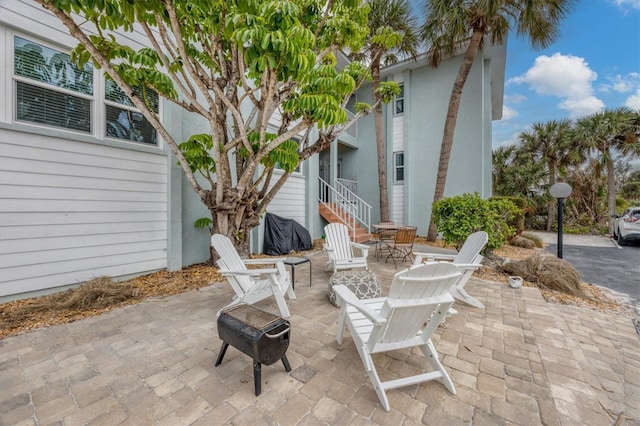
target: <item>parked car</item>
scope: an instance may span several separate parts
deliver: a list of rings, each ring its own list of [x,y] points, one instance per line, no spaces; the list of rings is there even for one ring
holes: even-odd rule
[[[627,208],[621,216],[615,215],[611,215],[614,220],[613,238],[617,239],[619,245],[625,245],[631,241],[640,241],[640,206]]]

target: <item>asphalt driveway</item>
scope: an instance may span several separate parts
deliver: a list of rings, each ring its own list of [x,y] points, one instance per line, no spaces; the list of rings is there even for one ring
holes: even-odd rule
[[[579,272],[583,281],[610,289],[627,296],[634,305],[640,311],[640,245],[619,247],[611,238],[602,236],[581,236],[563,235],[563,259],[571,263]],[[557,233],[537,233],[548,245],[545,250],[553,254],[557,254]]]

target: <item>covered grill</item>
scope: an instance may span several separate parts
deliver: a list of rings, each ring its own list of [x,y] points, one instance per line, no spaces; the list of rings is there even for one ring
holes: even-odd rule
[[[241,304],[229,308],[223,311],[217,319],[218,334],[223,343],[215,365],[220,365],[228,347],[230,345],[253,358],[255,393],[257,397],[261,392],[261,364],[270,365],[281,359],[286,371],[290,372],[291,368],[286,356],[290,338],[290,323],[286,320],[250,305]]]

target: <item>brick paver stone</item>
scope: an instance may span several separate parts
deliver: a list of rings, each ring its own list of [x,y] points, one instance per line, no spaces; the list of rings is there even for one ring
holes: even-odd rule
[[[0,425],[37,424],[207,425],[218,424],[251,425],[390,425],[491,425],[524,424],[553,426],[613,424],[619,417],[630,425],[640,423],[640,340],[629,315],[547,303],[537,288],[523,287],[514,291],[505,283],[472,279],[465,288],[485,304],[484,310],[455,303],[458,314],[448,318],[436,331],[432,339],[458,391],[454,396],[437,381],[388,391],[392,411],[383,411],[348,331],[341,345],[334,342],[339,311],[329,303],[326,292],[330,273],[323,268],[327,257],[321,252],[308,253],[313,263],[313,284],[297,283],[297,299],[288,301],[292,331],[287,354],[293,371],[286,373],[280,362],[262,368],[262,395],[254,395],[252,359],[231,347],[220,367],[213,366],[221,345],[217,335],[215,312],[233,297],[228,283],[214,283],[197,291],[146,301],[73,323],[46,328],[0,340]],[[407,350],[374,357],[381,374],[391,377],[424,369],[428,364],[418,350]],[[381,282],[385,295],[395,268],[371,258],[369,263]],[[257,306],[275,314],[279,312],[272,300],[261,301]]]

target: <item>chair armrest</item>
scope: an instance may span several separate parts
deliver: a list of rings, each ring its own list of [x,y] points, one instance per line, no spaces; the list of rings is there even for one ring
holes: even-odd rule
[[[355,295],[349,288],[344,285],[338,285],[333,287],[336,295],[344,304],[342,309],[345,309],[345,306],[347,304],[355,308],[369,319],[376,325],[380,325],[386,323],[387,320],[378,313],[367,306],[359,299]]]
[[[353,247],[361,249],[367,249],[370,247],[367,245],[363,244],[354,242],[350,242],[350,243],[352,246]]]
[[[420,264],[425,258],[430,262],[435,261],[452,261],[456,259],[457,254],[449,254],[433,253],[417,252],[413,252],[414,256],[415,256],[414,265]]]
[[[277,258],[268,258],[246,259],[242,259],[246,265],[255,264],[274,264],[276,267],[279,275],[286,275],[286,269],[284,263],[286,257],[279,257]]]
[[[258,269],[236,270],[218,270],[223,276],[230,275],[240,275],[253,276],[257,276],[265,274],[274,274],[278,272],[278,269],[274,268],[269,268],[265,269]]]
[[[326,243],[324,243],[323,246],[323,250],[326,254],[330,262],[334,261],[335,256],[335,249]]]
[[[434,296],[422,299],[389,299],[388,303],[391,308],[405,308],[409,307],[422,306],[430,304],[442,304],[447,303],[452,304],[454,301],[454,299],[449,292],[445,292],[445,293],[438,296]]]
[[[475,270],[481,267],[483,265],[479,263],[469,264],[463,264],[455,263],[455,264],[459,269],[464,270]]]
[[[369,248],[371,248],[367,245],[353,242],[350,242],[350,245],[354,248],[356,248],[362,251],[362,255],[365,257],[367,256]]]
[[[243,263],[248,264],[274,264],[278,262],[283,262],[287,258],[283,257],[275,258],[267,257],[269,258],[244,259],[242,259]]]

